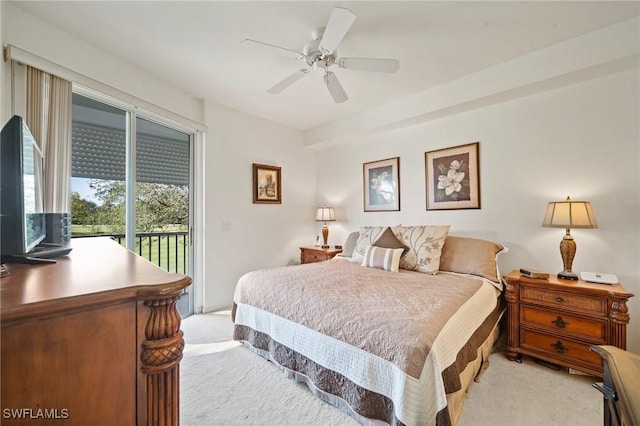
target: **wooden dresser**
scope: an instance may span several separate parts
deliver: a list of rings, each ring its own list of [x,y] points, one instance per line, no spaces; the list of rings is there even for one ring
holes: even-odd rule
[[[191,283],[190,277],[168,273],[107,238],[72,239],[73,251],[53,264],[28,265],[8,264],[9,275],[0,279],[1,327],[0,345],[2,425],[30,424],[117,425],[179,425],[179,365],[184,345],[179,316],[175,304],[181,291]]]
[[[331,248],[311,247],[300,247],[300,258],[301,264],[311,263],[324,261],[332,258],[338,254],[342,252],[342,249]]]
[[[525,355],[601,377],[603,373],[601,357],[589,350],[590,345],[610,345],[626,350],[626,327],[629,322],[627,300],[634,295],[627,292],[620,284],[608,285],[591,283],[580,280],[576,281],[559,279],[553,276],[548,280],[531,279],[521,276],[518,271],[514,271],[504,278],[508,317],[508,328],[506,349],[507,357],[511,360],[516,360]]]

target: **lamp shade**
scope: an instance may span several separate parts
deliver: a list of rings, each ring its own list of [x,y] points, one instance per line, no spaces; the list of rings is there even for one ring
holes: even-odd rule
[[[596,228],[598,227],[590,202],[586,201],[572,201],[568,196],[566,201],[549,202],[542,225],[543,227],[572,228]]]
[[[330,221],[335,221],[335,217],[333,208],[331,207],[319,207],[317,210],[316,217],[316,221],[321,221],[325,222]]]

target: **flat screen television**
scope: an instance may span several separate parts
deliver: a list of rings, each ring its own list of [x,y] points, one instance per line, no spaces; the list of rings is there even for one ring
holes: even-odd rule
[[[46,238],[46,227],[44,207],[44,159],[43,154],[21,116],[14,115],[1,130],[0,143],[0,252],[3,262],[15,256],[28,256]]]

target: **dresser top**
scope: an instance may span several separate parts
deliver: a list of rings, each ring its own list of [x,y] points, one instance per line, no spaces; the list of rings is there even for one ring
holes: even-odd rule
[[[521,275],[518,270],[514,270],[503,278],[508,281],[518,281],[539,286],[545,286],[551,288],[555,288],[559,290],[568,290],[590,292],[603,292],[616,295],[618,297],[628,298],[633,297],[633,294],[627,292],[620,283],[611,285],[587,282],[580,279],[574,280],[559,279],[555,274],[550,274],[549,280],[528,278]]]
[[[342,252],[342,248],[336,248],[332,246],[328,248],[325,248],[313,246],[308,246],[304,247],[300,247],[301,250],[310,251],[315,251],[325,253],[331,253]]]
[[[50,309],[58,310],[78,304],[90,303],[92,298],[114,300],[130,299],[149,294],[165,294],[175,292],[189,285],[190,278],[179,274],[169,273],[125,248],[106,236],[93,238],[76,238],[71,240],[72,251],[66,256],[56,258],[57,262],[34,265],[20,264],[6,264],[10,274],[0,279],[1,320],[4,320],[25,314],[30,311],[38,311],[42,313]]]

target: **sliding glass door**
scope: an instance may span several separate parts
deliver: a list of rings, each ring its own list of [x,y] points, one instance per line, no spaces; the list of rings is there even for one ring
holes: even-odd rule
[[[189,274],[192,269],[190,252],[191,208],[190,198],[192,135],[139,116],[133,111],[126,111],[75,93],[73,98],[72,139],[72,237],[110,236],[126,247],[168,271]],[[178,303],[179,312],[185,317],[193,313],[193,295],[190,287]]]
[[[135,166],[135,250],[143,256],[167,271],[189,274],[190,246],[189,242],[190,208],[190,152],[191,140],[190,135],[142,118],[136,118]],[[193,313],[193,299],[187,290],[178,303],[179,311]]]

